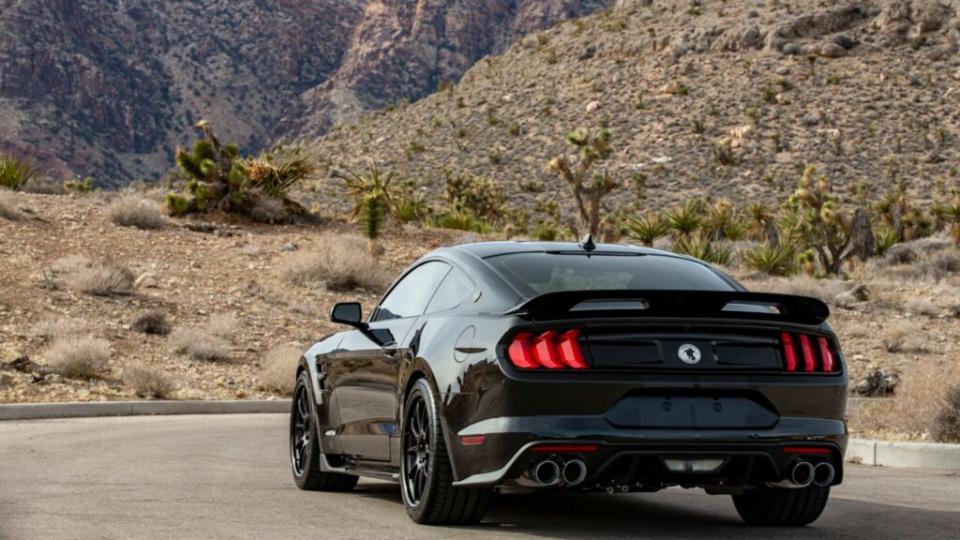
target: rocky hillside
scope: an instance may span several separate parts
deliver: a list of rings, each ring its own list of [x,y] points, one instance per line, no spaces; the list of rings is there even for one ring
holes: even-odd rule
[[[405,99],[414,100],[432,91],[440,80],[455,80],[481,56],[502,50],[516,37],[548,27],[555,21],[605,7],[605,0],[486,0],[482,2],[383,0],[195,0],[180,2],[150,2],[139,0],[0,0],[0,133],[0,150],[37,156],[49,175],[58,178],[93,175],[100,186],[120,185],[136,178],[156,179],[171,165],[176,146],[190,140],[193,124],[199,117],[210,119],[226,137],[250,152],[289,132],[322,133],[331,118],[345,118],[359,110]]]
[[[459,84],[412,105],[370,115],[356,125],[333,130],[312,147],[316,154],[341,167],[360,168],[370,159],[414,182],[427,197],[444,183],[445,171],[469,171],[491,178],[507,188],[511,206],[530,209],[559,199],[556,192],[566,193],[565,184],[545,168],[551,158],[570,151],[563,136],[575,127],[610,128],[615,153],[604,167],[624,185],[614,197],[617,205],[657,208],[697,195],[726,196],[736,201],[781,200],[794,186],[806,164],[815,163],[850,197],[874,197],[905,181],[920,199],[931,200],[958,186],[960,103],[960,20],[950,3],[922,0],[823,2],[813,0],[748,2],[667,0],[647,1],[622,0],[610,11],[564,23],[521,40],[502,55],[486,58],[468,71]],[[317,188],[327,201],[339,201],[340,184],[333,179]]]

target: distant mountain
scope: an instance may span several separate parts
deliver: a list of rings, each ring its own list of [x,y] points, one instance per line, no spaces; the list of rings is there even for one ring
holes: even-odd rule
[[[901,182],[922,202],[941,198],[960,185],[960,20],[951,4],[934,0],[742,2],[718,0],[619,0],[612,10],[563,23],[520,40],[501,55],[485,59],[467,71],[458,84],[409,106],[370,114],[358,123],[334,129],[310,147],[315,154],[330,160],[334,168],[363,169],[372,159],[383,169],[416,183],[421,194],[432,200],[442,191],[448,172],[480,174],[504,186],[512,209],[537,214],[559,202],[561,215],[575,215],[565,183],[546,166],[553,157],[574,152],[563,136],[574,128],[611,129],[614,153],[602,166],[624,186],[609,199],[612,206],[650,211],[700,195],[725,196],[740,204],[754,201],[781,202],[795,187],[806,164],[814,164],[837,184],[846,201],[878,197]],[[342,182],[333,178],[315,185],[315,194],[331,205],[342,198]]]
[[[199,117],[210,119],[222,136],[252,151],[283,135],[320,134],[333,122],[353,117],[359,111],[405,99],[414,100],[432,92],[440,80],[455,80],[479,58],[504,49],[514,39],[563,19],[604,8],[605,0],[311,0],[225,0],[161,2],[142,0],[0,0],[0,150],[36,156],[51,176],[93,175],[99,185],[119,185],[138,178],[154,179],[171,165],[175,148],[193,138],[192,125]]]

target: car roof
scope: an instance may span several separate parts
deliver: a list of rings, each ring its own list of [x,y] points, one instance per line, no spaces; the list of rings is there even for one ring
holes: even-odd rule
[[[449,249],[464,251],[477,257],[482,258],[511,254],[522,253],[553,252],[559,251],[566,252],[578,252],[598,254],[628,254],[659,255],[683,258],[688,258],[671,252],[645,247],[623,244],[596,244],[593,250],[585,250],[581,244],[573,242],[516,241],[493,241],[458,245]]]

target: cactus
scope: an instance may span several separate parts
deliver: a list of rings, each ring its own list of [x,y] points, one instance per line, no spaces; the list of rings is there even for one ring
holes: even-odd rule
[[[0,186],[16,191],[21,189],[33,178],[37,175],[39,171],[32,160],[28,158],[22,158],[0,154]]]
[[[603,198],[619,186],[606,172],[592,172],[593,167],[608,158],[612,153],[610,142],[612,136],[610,130],[604,129],[592,135],[586,128],[580,128],[567,134],[566,139],[569,144],[577,148],[579,152],[579,160],[572,164],[567,157],[561,156],[554,159],[549,163],[549,168],[559,174],[570,187],[580,216],[581,224],[592,236],[599,236]],[[574,226],[574,233],[579,237],[579,230]]]

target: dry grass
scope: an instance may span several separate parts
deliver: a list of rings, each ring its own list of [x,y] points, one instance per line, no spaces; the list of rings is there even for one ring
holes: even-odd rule
[[[134,330],[143,333],[164,336],[170,334],[172,327],[168,320],[165,312],[158,310],[149,310],[138,315],[130,327]]]
[[[106,369],[108,360],[111,354],[111,349],[109,344],[106,340],[88,337],[68,337],[54,342],[43,354],[44,361],[51,369],[65,377],[72,378],[92,379],[100,377]]]
[[[24,218],[24,216],[18,208],[16,195],[9,190],[0,187],[0,219],[4,219],[10,221],[18,221]]]
[[[931,359],[916,363],[908,372],[901,373],[902,381],[893,397],[871,400],[856,409],[850,419],[851,431],[879,436],[895,437],[905,435],[923,438],[930,435],[936,418],[943,411],[950,388],[955,386],[960,378],[960,365],[953,359]]]
[[[106,208],[107,215],[112,222],[118,225],[143,229],[157,229],[165,227],[168,223],[166,216],[162,213],[160,205],[153,201],[145,199],[133,193],[124,193],[113,200]]]
[[[68,286],[75,291],[98,296],[117,296],[133,294],[134,289],[135,275],[128,269],[109,261],[104,261],[78,270],[65,276],[65,281]]]
[[[786,294],[815,297],[826,303],[833,303],[837,297],[847,291],[852,285],[836,279],[818,279],[804,275],[797,275],[791,277],[766,280],[762,282],[762,288],[766,291]]]
[[[960,383],[955,383],[947,389],[942,398],[940,403],[940,407],[933,419],[931,427],[931,434],[934,439],[939,442],[954,443],[960,443]]]
[[[922,325],[912,322],[901,322],[893,323],[883,330],[880,335],[880,341],[886,351],[892,353],[925,353],[930,351],[924,345],[924,339],[925,331]]]
[[[369,254],[366,240],[358,236],[348,235],[326,236],[323,240],[321,249],[314,252],[297,253],[287,260],[281,270],[283,278],[296,285],[305,286],[314,286],[321,285],[332,291],[347,291],[357,289],[381,292],[389,285],[390,277],[381,267],[381,263]]]
[[[77,319],[67,318],[60,318],[41,321],[34,326],[32,331],[33,335],[40,337],[45,343],[51,343],[55,341],[79,336],[87,332],[87,324],[83,321]]]
[[[125,384],[129,387],[133,388],[139,397],[148,398],[163,399],[167,398],[176,390],[177,386],[173,379],[166,373],[156,368],[140,366],[132,366],[125,370],[123,379]]]
[[[217,314],[211,316],[204,327],[205,331],[212,335],[223,339],[232,341],[234,338],[238,329],[239,321],[235,316],[228,314]]]
[[[297,365],[302,354],[302,348],[293,344],[284,344],[273,348],[264,353],[261,361],[262,365],[261,377],[265,389],[276,392],[284,396],[292,396],[296,381],[295,377]]]
[[[195,360],[212,361],[226,361],[231,359],[231,344],[223,338],[201,329],[187,328],[178,328],[171,333],[168,339],[172,350],[177,353]]]

